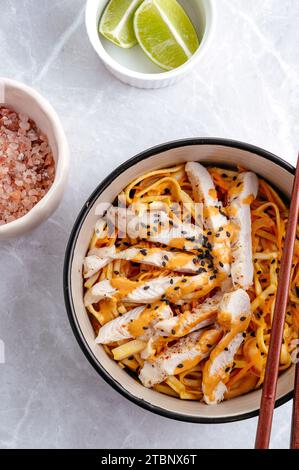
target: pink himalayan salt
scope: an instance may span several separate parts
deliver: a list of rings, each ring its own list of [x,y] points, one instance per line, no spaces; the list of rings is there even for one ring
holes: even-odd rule
[[[47,192],[53,183],[55,175],[55,165],[52,152],[47,138],[30,118],[24,115],[2,106],[0,109],[0,225],[11,222],[25,215]]]

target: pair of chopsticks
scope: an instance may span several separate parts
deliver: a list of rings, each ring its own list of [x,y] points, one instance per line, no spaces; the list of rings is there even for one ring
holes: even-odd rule
[[[281,260],[280,269],[275,307],[273,317],[271,334],[263,388],[256,436],[255,449],[267,449],[269,446],[277,385],[281,349],[285,319],[286,310],[289,294],[290,279],[297,225],[298,225],[299,203],[299,154],[298,157],[292,193],[289,216],[286,233],[282,258]],[[290,447],[293,449],[299,449],[299,363],[297,363],[295,377],[293,409]]]

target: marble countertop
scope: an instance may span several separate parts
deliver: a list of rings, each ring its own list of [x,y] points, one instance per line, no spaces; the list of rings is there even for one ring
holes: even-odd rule
[[[298,149],[299,76],[297,47],[299,40],[299,4],[297,0],[216,0],[217,22],[216,31],[209,51],[188,78],[171,88],[148,91],[127,87],[109,74],[98,59],[87,39],[84,23],[85,0],[2,0],[0,20],[0,75],[23,81],[39,90],[53,105],[61,117],[71,147],[71,171],[69,185],[59,209],[48,221],[27,236],[0,244],[0,296],[1,300],[0,339],[5,343],[5,363],[0,365],[0,448],[119,448],[241,448],[253,446],[257,419],[222,425],[198,425],[172,421],[152,414],[139,408],[122,397],[100,378],[84,357],[71,331],[64,306],[62,290],[62,269],[64,253],[71,227],[79,210],[95,186],[119,164],[140,151],[159,143],[184,137],[203,136],[228,137],[256,144],[294,163]],[[291,407],[289,402],[275,411],[272,444],[274,448],[288,448]]]

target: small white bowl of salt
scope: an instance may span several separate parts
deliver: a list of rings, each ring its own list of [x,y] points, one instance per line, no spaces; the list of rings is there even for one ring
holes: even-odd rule
[[[60,120],[52,107],[41,95],[31,88],[21,83],[5,78],[0,78],[0,240],[18,236],[34,228],[50,216],[57,207],[62,197],[67,180],[69,165],[69,147]]]

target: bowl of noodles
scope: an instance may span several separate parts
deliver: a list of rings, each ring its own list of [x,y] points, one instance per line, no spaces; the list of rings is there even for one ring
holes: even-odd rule
[[[294,176],[294,167],[276,156],[260,148],[237,141],[211,138],[198,138],[170,142],[145,151],[122,164],[99,185],[87,201],[76,220],[66,251],[64,271],[64,288],[66,308],[73,331],[86,357],[102,377],[116,390],[131,401],[148,410],[167,417],[185,421],[208,423],[227,422],[249,418],[258,414],[267,358],[280,264],[288,215],[290,193]],[[281,354],[276,407],[292,398],[299,329],[299,243],[296,239],[288,305]]]

